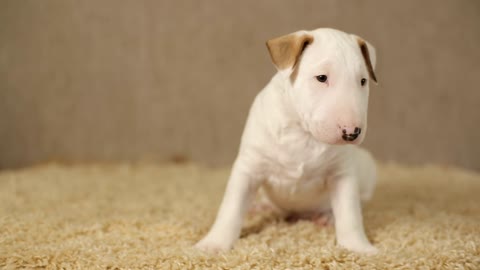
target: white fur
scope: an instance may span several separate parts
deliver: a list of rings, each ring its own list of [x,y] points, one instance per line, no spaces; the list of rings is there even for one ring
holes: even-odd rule
[[[239,237],[244,216],[258,189],[263,186],[271,202],[278,208],[286,212],[303,213],[332,210],[335,220],[336,239],[338,244],[352,251],[372,253],[376,252],[376,248],[371,245],[364,232],[361,210],[361,201],[371,198],[375,184],[375,163],[369,153],[355,145],[361,143],[366,132],[369,83],[368,72],[355,36],[331,29],[318,29],[313,31],[302,31],[297,33],[307,33],[314,37],[313,43],[307,46],[301,57],[297,78],[292,86],[290,79],[293,68],[281,69],[257,96],[251,108],[242,139],[238,156],[234,164],[224,197],[214,224],[206,236],[195,245],[198,249],[209,251],[222,251],[230,249]],[[362,127],[362,133],[354,142],[347,142],[342,139],[342,128]],[[314,77],[323,74],[328,75],[328,83],[321,83]],[[368,44],[372,62],[375,66],[375,52],[372,46]],[[360,81],[363,77],[368,79],[367,85],[361,86]]]

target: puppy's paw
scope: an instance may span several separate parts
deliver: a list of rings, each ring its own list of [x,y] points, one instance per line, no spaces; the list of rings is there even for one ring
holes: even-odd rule
[[[313,223],[318,226],[324,227],[333,226],[335,222],[334,221],[334,217],[332,212],[331,211],[327,211],[325,212],[320,212],[314,215],[312,218]]]
[[[206,238],[204,238],[195,244],[195,248],[201,251],[212,254],[218,254],[227,251],[231,249],[231,245],[226,244],[221,242],[222,241],[217,241],[212,239]]]
[[[374,255],[378,253],[378,249],[374,246],[369,243],[364,243],[360,244],[359,243],[355,244],[341,244],[341,246],[351,251],[368,255]]]

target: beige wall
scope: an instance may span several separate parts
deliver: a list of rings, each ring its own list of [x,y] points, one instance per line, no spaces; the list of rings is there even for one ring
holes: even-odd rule
[[[175,155],[185,155],[197,161],[217,165],[230,164],[235,155],[248,108],[255,95],[268,81],[274,72],[264,44],[266,39],[297,30],[329,26],[361,35],[376,46],[378,54],[378,76],[380,85],[371,89],[369,132],[365,145],[380,159],[414,163],[439,162],[480,169],[480,86],[480,0],[464,1],[275,1],[131,1],[3,0],[0,4],[0,168],[21,166],[53,159],[66,161],[168,159]]]

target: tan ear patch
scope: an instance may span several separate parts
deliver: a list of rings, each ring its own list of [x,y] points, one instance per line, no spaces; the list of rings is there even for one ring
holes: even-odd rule
[[[367,45],[365,41],[361,39],[357,39],[358,43],[361,50],[362,55],[365,61],[370,78],[375,82],[377,82],[376,76],[374,72],[373,67],[371,62],[369,53]]]
[[[294,67],[298,60],[301,54],[305,48],[309,43],[313,42],[313,37],[307,34],[300,35],[296,34],[290,34],[284,36],[268,40],[266,44],[270,54],[273,64],[280,70],[285,68]]]

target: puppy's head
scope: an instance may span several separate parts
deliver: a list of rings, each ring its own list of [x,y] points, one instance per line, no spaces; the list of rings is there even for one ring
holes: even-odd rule
[[[374,72],[376,60],[375,49],[368,42],[357,36],[331,29],[318,29],[313,31],[301,31],[267,41],[267,46],[274,64],[285,81],[287,86],[287,92],[292,104],[299,116],[302,126],[319,141],[330,144],[361,143],[365,135],[367,127],[367,113],[369,90],[370,83],[376,83],[376,77]]]

